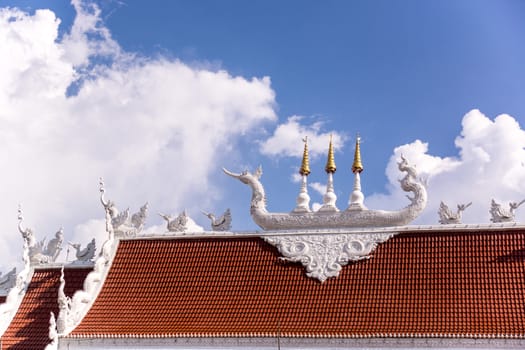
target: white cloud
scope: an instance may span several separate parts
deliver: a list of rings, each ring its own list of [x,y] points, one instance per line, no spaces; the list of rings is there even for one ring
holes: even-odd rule
[[[322,196],[326,193],[326,184],[324,184],[317,182],[313,182],[308,184],[308,186],[314,190],[316,192]]]
[[[70,32],[58,39],[59,20],[50,10],[38,10],[32,15],[16,9],[0,9],[0,142],[0,165],[3,169],[0,208],[5,217],[0,223],[0,271],[5,271],[21,259],[22,240],[17,230],[16,212],[18,203],[23,203],[27,226],[34,228],[37,238],[51,237],[59,226],[64,225],[65,240],[75,240],[85,244],[100,233],[95,219],[105,217],[98,199],[98,178],[102,175],[106,179],[107,197],[116,201],[119,208],[137,210],[147,199],[150,203],[150,221],[158,221],[151,212],[181,212],[183,203],[190,212],[215,200],[219,191],[209,180],[229,153],[231,157],[233,147],[240,136],[257,129],[264,123],[277,120],[274,110],[275,100],[269,78],[251,78],[235,77],[224,71],[215,71],[191,67],[177,60],[139,58],[122,51],[100,19],[97,5],[74,0],[73,4],[78,14]],[[77,81],[81,81],[77,93],[68,96],[67,88]],[[101,56],[110,58],[111,64],[102,64]]]
[[[331,134],[333,138],[333,146],[336,151],[342,148],[346,139],[345,135],[336,131],[321,132],[323,123],[318,121],[310,125],[304,125],[300,123],[306,118],[301,116],[292,116],[287,119],[286,123],[278,125],[272,136],[262,143],[260,149],[261,153],[270,156],[277,156],[302,157],[303,151],[303,144],[301,140],[306,136],[308,137],[309,156],[314,157],[327,154],[330,137]]]
[[[397,169],[397,161],[402,153],[413,164],[417,165],[418,170],[422,176],[428,178],[428,186],[429,202],[425,211],[416,223],[435,224],[439,221],[437,213],[440,201],[444,201],[451,208],[455,208],[457,204],[474,202],[463,214],[463,223],[490,223],[489,207],[492,197],[506,207],[510,201],[518,201],[525,198],[525,132],[513,117],[503,114],[491,120],[478,110],[472,110],[464,116],[462,123],[463,128],[455,143],[460,153],[455,157],[439,157],[428,154],[428,145],[418,140],[410,144],[397,147],[388,164],[386,173],[389,180],[389,194],[374,194],[366,199],[367,207],[376,209],[383,208],[393,209],[405,206],[408,202],[397,181],[402,176]],[[524,208],[519,208],[517,212],[517,221],[525,221]]]

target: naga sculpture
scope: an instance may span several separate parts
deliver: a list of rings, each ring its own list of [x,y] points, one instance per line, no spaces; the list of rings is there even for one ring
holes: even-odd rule
[[[208,217],[211,221],[211,227],[213,231],[227,231],[231,229],[231,225],[232,219],[230,210],[229,208],[218,218],[216,218],[214,214],[202,211],[203,214]]]
[[[111,217],[111,222],[115,235],[119,237],[133,237],[142,231],[147,217],[148,204],[147,202],[142,206],[138,212],[130,216],[130,210],[128,207],[124,212],[120,212],[113,201],[104,199],[105,191],[103,179],[101,177],[100,182],[100,191],[101,195],[100,200],[105,209]]]
[[[16,282],[16,267],[4,275],[3,276],[0,272],[0,295],[7,295],[7,294],[11,288],[15,286]]]
[[[447,205],[443,202],[441,202],[438,212],[440,218],[439,223],[444,224],[457,224],[461,223],[462,212],[472,204],[472,201],[467,204],[458,204],[456,213],[452,212]]]
[[[262,167],[258,168],[253,174],[247,171],[237,174],[222,168],[226,174],[250,186],[252,190],[252,194],[250,210],[253,219],[262,229],[269,230],[308,229],[339,228],[372,227],[382,227],[406,225],[417,217],[426,206],[427,196],[424,183],[418,177],[415,168],[409,165],[406,158],[402,157],[398,165],[399,170],[407,174],[400,182],[401,187],[404,191],[413,193],[413,197],[407,196],[411,202],[406,208],[397,211],[370,210],[365,208],[357,209],[351,207],[343,211],[325,211],[297,213],[276,213],[268,212],[266,208],[266,198],[263,186],[259,180],[262,174]]]
[[[76,251],[76,255],[75,253],[77,260],[74,262],[79,262],[83,263],[92,261],[95,255],[96,246],[94,237],[91,242],[87,244],[85,248],[81,250],[81,245],[78,243],[74,243],[68,242],[70,246],[72,246]]]
[[[24,247],[27,251],[31,266],[32,265],[46,264],[54,262],[62,249],[63,235],[63,231],[62,227],[55,235],[55,238],[51,240],[46,244],[45,239],[37,241],[31,228],[23,228],[23,219],[21,206],[18,210],[18,228],[24,240]]]
[[[514,222],[515,218],[515,210],[521,205],[525,203],[525,199],[518,203],[516,202],[509,202],[509,209],[504,208],[498,203],[493,199],[491,201],[490,215],[491,213],[491,221],[495,223],[510,222]]]

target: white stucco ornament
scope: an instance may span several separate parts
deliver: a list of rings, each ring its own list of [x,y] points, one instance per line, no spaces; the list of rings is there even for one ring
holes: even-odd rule
[[[491,221],[495,223],[511,222],[515,222],[515,211],[521,204],[525,203],[525,199],[519,202],[509,202],[509,209],[503,208],[501,204],[497,203],[493,198],[491,201],[491,207],[489,211],[491,215]]]
[[[90,243],[88,243],[83,249],[80,243],[76,243],[68,242],[69,245],[74,248],[76,252],[75,255],[77,259],[72,263],[77,264],[84,264],[86,263],[91,264],[95,255],[96,247],[96,242],[94,237]]]
[[[412,197],[407,196],[411,203],[399,211],[370,210],[363,206],[350,204],[346,210],[321,210],[314,212],[273,213],[266,210],[266,198],[263,185],[259,180],[262,175],[262,170],[260,166],[253,174],[247,171],[238,174],[222,169],[226,174],[250,186],[252,190],[252,196],[250,210],[251,215],[255,223],[265,230],[317,229],[333,228],[337,229],[344,228],[369,227],[386,227],[406,225],[416,218],[426,206],[427,200],[427,195],[424,183],[420,180],[414,167],[409,165],[406,159],[402,157],[398,164],[399,170],[406,173],[405,177],[400,181],[401,188],[405,191],[414,193]]]
[[[100,192],[101,194],[100,199],[103,206],[110,214],[111,218],[111,221],[114,231],[116,237],[134,237],[141,233],[147,217],[148,207],[148,201],[139,209],[139,211],[131,215],[129,208],[122,212],[119,211],[115,203],[111,200],[105,200],[105,191],[103,179],[100,177]]]
[[[231,227],[232,218],[230,209],[228,208],[221,216],[217,217],[212,213],[207,213],[209,212],[202,211],[202,213],[210,219],[211,223],[211,227],[212,231],[228,231],[232,228]]]
[[[63,236],[63,228],[61,228],[56,232],[55,237],[46,243],[46,239],[39,241],[36,240],[33,230],[30,228],[24,228],[23,222],[22,209],[19,205],[18,212],[18,229],[21,234],[24,241],[24,249],[28,250],[29,259],[32,266],[46,264],[54,262],[62,250]]]
[[[266,242],[276,247],[283,256],[281,259],[292,262],[300,262],[306,269],[306,274],[308,277],[315,278],[322,282],[329,278],[338,276],[342,268],[350,262],[370,258],[371,254],[377,246],[378,243],[384,242],[395,235],[395,232],[381,232],[379,233],[336,233],[332,234],[322,233],[299,235],[266,235],[262,237]]]
[[[442,224],[460,224],[462,217],[462,212],[472,204],[472,201],[467,204],[457,204],[457,211],[453,212],[444,202],[441,202],[439,207],[438,214],[440,218],[439,223]]]

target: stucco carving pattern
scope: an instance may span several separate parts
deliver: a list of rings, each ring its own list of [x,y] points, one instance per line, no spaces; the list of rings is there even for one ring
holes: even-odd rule
[[[338,234],[287,235],[275,236],[264,236],[263,239],[277,248],[284,257],[281,259],[292,262],[300,262],[306,269],[306,273],[308,277],[315,278],[322,282],[331,277],[337,277],[341,271],[342,267],[352,261],[356,261],[369,258],[378,243],[384,242],[395,235],[397,233],[391,232],[379,233],[357,234],[354,233]]]
[[[251,187],[252,193],[250,212],[255,223],[265,230],[290,230],[294,229],[337,228],[382,227],[406,225],[417,217],[426,206],[427,198],[425,183],[418,177],[415,167],[409,165],[407,159],[403,158],[398,164],[399,170],[406,173],[404,178],[400,180],[401,187],[404,191],[413,193],[409,198],[410,204],[403,209],[395,211],[373,210],[352,207],[343,211],[336,211],[335,202],[329,201],[318,212],[303,212],[281,213],[269,212],[266,208],[266,197],[264,188],[260,180],[262,173],[261,166],[253,173],[246,171],[238,174],[222,169],[226,174]]]

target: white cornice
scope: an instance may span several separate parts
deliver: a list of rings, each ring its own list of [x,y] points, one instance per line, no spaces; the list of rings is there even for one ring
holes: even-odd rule
[[[466,224],[412,225],[400,226],[380,227],[344,228],[346,229],[322,229],[280,230],[256,231],[229,231],[219,232],[215,231],[197,232],[188,232],[183,235],[174,235],[166,233],[142,235],[134,237],[119,238],[123,241],[141,239],[162,240],[183,239],[222,238],[257,237],[272,236],[276,236],[324,234],[361,234],[394,232],[399,233],[455,233],[478,232],[482,231],[489,232],[525,230],[525,223],[515,223]]]

